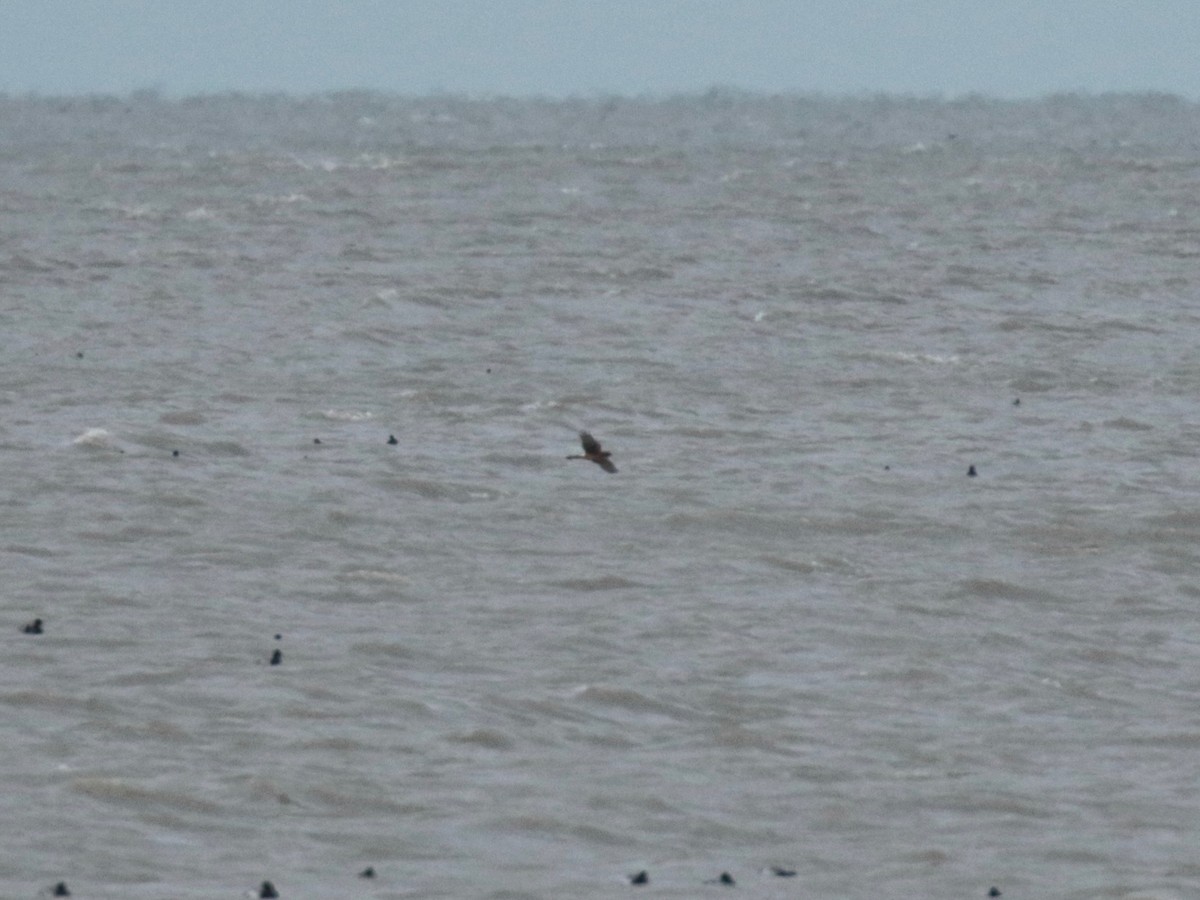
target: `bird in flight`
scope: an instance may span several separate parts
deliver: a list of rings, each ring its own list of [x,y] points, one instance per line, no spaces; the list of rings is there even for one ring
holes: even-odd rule
[[[570,455],[566,459],[580,459],[589,460],[596,463],[607,472],[615,474],[618,470],[610,459],[611,453],[602,449],[600,444],[589,432],[580,432],[580,439],[584,453],[580,455]]]

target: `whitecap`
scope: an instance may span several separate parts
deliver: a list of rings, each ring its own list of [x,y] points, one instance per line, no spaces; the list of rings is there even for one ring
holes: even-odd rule
[[[524,412],[536,412],[545,409],[552,409],[557,408],[561,405],[558,401],[550,400],[543,400],[541,401],[534,401],[527,403],[521,405],[520,409]]]
[[[382,154],[360,154],[355,161],[354,165],[359,168],[364,168],[370,170],[382,171],[397,167],[405,167],[409,165],[408,161],[402,157],[392,157]]]
[[[103,428],[89,428],[72,440],[72,444],[79,446],[96,447],[110,447],[114,446],[112,434]]]
[[[897,351],[881,354],[886,358],[901,362],[919,364],[953,365],[960,362],[960,356],[952,354],[944,355],[912,352]]]
[[[374,419],[374,414],[370,412],[362,411],[329,409],[320,413],[321,416],[332,421],[353,422],[368,421]]]

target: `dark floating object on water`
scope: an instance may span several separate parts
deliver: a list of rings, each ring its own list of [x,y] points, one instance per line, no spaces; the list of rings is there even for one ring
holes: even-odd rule
[[[37,618],[30,623],[23,626],[22,631],[24,634],[39,635],[43,634],[43,619]]]
[[[996,887],[994,886],[989,889],[987,896],[991,898],[1001,897],[1001,891]]]
[[[62,897],[72,896],[65,882],[61,881],[55,885],[51,896]]]
[[[706,881],[705,884],[720,884],[726,886],[735,886],[736,883],[733,877],[727,872],[722,872],[718,878]]]
[[[795,870],[781,868],[779,867],[771,867],[771,873],[779,877],[793,877],[797,874]]]
[[[399,443],[397,439],[394,434],[390,434],[387,443],[390,445],[396,445]]]
[[[376,878],[376,873],[373,867],[369,866],[368,867],[359,873],[358,872],[358,877],[363,878]]]
[[[271,881],[264,881],[261,886],[258,896],[260,898],[278,898],[279,895]]]
[[[282,635],[278,633],[274,635],[274,639],[276,640],[280,640],[282,639]]]
[[[322,443],[320,439],[318,438],[314,438],[313,441],[314,444],[318,445]]]
[[[610,459],[612,453],[603,450],[600,444],[590,433],[584,431],[579,433],[583,451],[583,455],[570,455],[566,459],[582,459],[594,462],[607,472],[615,474],[618,470]]]
[[[1019,397],[1013,400],[1013,406],[1020,406],[1021,402]]]
[[[969,466],[967,473],[968,477],[977,477],[978,473],[975,466],[973,464]]]
[[[172,451],[172,456],[175,457],[179,457],[181,452],[177,449],[176,449]]]
[[[647,870],[643,870],[630,877],[630,883],[633,885],[645,885],[649,883],[649,878]]]
[[[76,356],[76,358],[83,359],[84,355],[83,351],[77,351]]]
[[[280,650],[276,649],[272,655],[270,661],[270,665],[275,666],[280,665],[282,661],[282,654]]]

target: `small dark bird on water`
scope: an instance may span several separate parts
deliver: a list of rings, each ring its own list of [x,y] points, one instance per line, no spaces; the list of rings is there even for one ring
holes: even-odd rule
[[[649,883],[649,878],[647,870],[643,870],[630,877],[630,883],[633,885],[645,885]]]
[[[261,898],[278,898],[279,895],[272,883],[269,881],[264,881],[261,886],[258,896]]]
[[[580,438],[583,451],[582,455],[570,455],[566,459],[580,459],[589,460],[596,463],[607,472],[615,474],[618,470],[610,459],[611,453],[602,449],[600,444],[589,432],[580,432]]]
[[[280,665],[282,661],[282,654],[280,650],[276,649],[272,655],[270,659],[270,665],[275,666]]]
[[[968,477],[975,477],[978,475],[975,465],[971,464],[967,472]]]
[[[67,897],[72,895],[65,883],[61,881],[55,885],[51,896],[60,897]]]
[[[368,866],[368,867],[360,872],[359,875],[360,878],[372,878],[376,877],[376,873],[373,867]]]
[[[399,441],[394,434],[389,434],[388,442],[387,440],[388,445],[398,445]]]
[[[37,635],[43,634],[43,619],[37,618],[31,622],[22,627],[22,632],[26,634]]]

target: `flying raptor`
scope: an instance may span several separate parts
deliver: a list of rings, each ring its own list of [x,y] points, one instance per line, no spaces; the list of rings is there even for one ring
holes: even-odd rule
[[[566,459],[580,459],[589,460],[596,463],[607,472],[615,474],[618,470],[610,459],[611,453],[602,449],[600,444],[589,432],[580,432],[580,439],[584,453],[580,455],[570,455]]]

